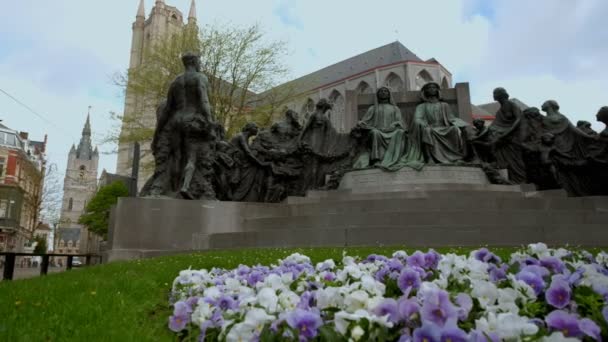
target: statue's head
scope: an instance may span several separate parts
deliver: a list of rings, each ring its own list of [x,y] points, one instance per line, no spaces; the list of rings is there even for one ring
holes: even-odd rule
[[[555,139],[555,136],[551,133],[545,133],[540,136],[541,142],[544,145],[549,146],[553,144]]]
[[[293,110],[289,109],[285,112],[285,116],[287,120],[287,121],[294,122],[298,122],[299,118],[299,116],[297,112]]]
[[[485,121],[482,119],[474,119],[473,122],[473,126],[480,131],[482,131],[485,125]]]
[[[440,85],[434,82],[430,82],[426,84],[421,88],[421,95],[425,98],[435,97],[440,98]]]
[[[242,132],[249,133],[250,136],[253,136],[258,134],[258,128],[257,124],[253,122],[249,122],[242,128]]]
[[[585,120],[578,120],[576,126],[579,128],[591,128],[591,123]]]
[[[326,98],[322,98],[317,102],[316,107],[317,110],[321,110],[323,113],[327,111],[332,109],[332,105],[331,104]]]
[[[547,100],[549,101],[545,101],[541,107],[542,111],[547,112],[551,111],[555,111],[555,112],[559,111],[559,104],[554,100]]]
[[[596,120],[600,122],[604,123],[608,125],[608,106],[604,106],[599,109],[597,114],[596,115]]]
[[[198,71],[200,71],[200,55],[197,54],[193,52],[186,52],[181,57],[184,67],[193,67]]]
[[[381,102],[389,102],[391,97],[391,93],[389,88],[385,87],[380,87],[377,91],[376,93],[378,101]]]
[[[504,87],[498,87],[494,89],[493,94],[493,98],[494,100],[499,102],[504,100],[508,100],[509,99],[509,95]]]
[[[538,118],[542,116],[539,109],[536,107],[530,107],[523,110],[524,117],[525,116],[529,118]]]

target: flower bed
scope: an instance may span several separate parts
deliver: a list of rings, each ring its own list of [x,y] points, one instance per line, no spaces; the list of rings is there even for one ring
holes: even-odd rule
[[[174,313],[169,319],[169,328],[183,338],[204,340],[249,341],[319,340],[326,341],[446,341],[595,340],[608,337],[608,305],[608,254],[601,252],[595,257],[587,252],[562,249],[550,249],[540,242],[512,255],[510,260],[503,260],[484,247],[466,256],[450,254],[441,255],[432,250],[425,253],[418,251],[410,255],[400,251],[391,256],[371,255],[362,261],[345,255],[339,265],[331,259],[314,265],[307,256],[294,254],[270,266],[240,266],[236,269],[184,270],[174,281],[171,296]]]

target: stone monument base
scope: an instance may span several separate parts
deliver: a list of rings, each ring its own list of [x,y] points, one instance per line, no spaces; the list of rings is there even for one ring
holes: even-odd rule
[[[608,239],[608,197],[586,197],[568,198],[563,191],[538,192],[527,186],[490,185],[479,168],[429,166],[420,172],[405,170],[395,173],[389,173],[378,170],[365,170],[346,173],[339,189],[334,191],[311,191],[304,197],[291,197],[279,204],[261,203],[194,201],[168,199],[122,198],[112,212],[107,255],[108,261],[212,249],[259,247],[366,246],[406,246],[410,247],[453,246],[516,246],[540,241],[555,245],[607,246]]]

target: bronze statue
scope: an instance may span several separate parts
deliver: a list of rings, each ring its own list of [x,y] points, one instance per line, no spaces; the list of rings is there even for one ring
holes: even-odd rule
[[[423,102],[416,107],[413,124],[411,130],[411,144],[409,153],[411,157],[418,157],[423,154],[427,163],[448,164],[452,164],[462,162],[466,155],[466,134],[464,129],[471,127],[468,123],[456,117],[448,103],[441,100],[440,87],[437,83],[432,82],[425,84],[421,90],[421,98]]]
[[[258,134],[258,126],[254,123],[247,123],[242,129],[241,133],[237,134],[232,138],[231,143],[237,149],[235,171],[232,182],[233,186],[232,195],[232,200],[237,201],[249,201],[254,202],[263,200],[266,175],[266,169],[270,164],[258,159],[256,155],[252,151],[249,146],[249,139]]]
[[[392,101],[390,90],[386,87],[380,87],[376,94],[377,103],[370,107],[357,126],[357,128],[368,132],[370,144],[369,163],[360,159],[357,163],[357,167],[377,166],[383,168],[392,168],[399,160],[405,152],[407,145],[407,129],[404,122],[401,111]]]
[[[515,103],[509,100],[509,95],[504,88],[500,87],[493,91],[494,100],[500,103],[500,109],[497,111],[496,116],[489,128],[489,133],[494,157],[498,168],[508,169],[509,179],[515,183],[524,183],[526,180],[526,169],[524,161],[523,152],[521,146],[520,127],[522,115],[521,111]]]
[[[166,102],[160,105],[157,114],[158,118],[152,148],[156,161],[156,171],[142,195],[163,196],[191,199],[216,199],[211,179],[213,174],[213,153],[216,136],[216,125],[213,119],[208,97],[208,80],[200,71],[200,57],[192,53],[186,53],[181,57],[185,71],[174,80],[170,86]]]
[[[591,123],[587,121],[583,120],[578,120],[580,121],[577,121],[576,127],[583,132],[591,136],[596,136],[599,134],[591,127]]]

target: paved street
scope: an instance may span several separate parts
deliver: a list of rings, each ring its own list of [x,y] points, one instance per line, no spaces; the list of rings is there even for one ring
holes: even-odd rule
[[[40,276],[40,267],[27,267],[23,268],[19,267],[16,267],[14,273],[13,280],[31,278],[35,277]],[[66,271],[66,267],[49,267],[48,272],[49,274],[53,273],[57,273]],[[0,275],[2,275],[4,270],[3,268],[0,268]],[[78,268],[73,268],[76,269]]]

